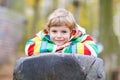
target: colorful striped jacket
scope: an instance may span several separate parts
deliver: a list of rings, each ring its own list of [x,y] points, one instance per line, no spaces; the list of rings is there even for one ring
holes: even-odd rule
[[[63,49],[62,52],[62,53],[66,54],[70,54],[74,53],[75,54],[85,55],[96,56],[97,58],[98,52],[98,48],[94,41],[93,40],[89,35],[87,35],[84,29],[85,28],[79,27],[76,29],[76,33],[70,38],[70,42],[71,42],[70,46]],[[53,51],[53,54],[56,50],[57,46],[50,40],[50,36],[43,30],[42,30],[36,34],[34,38],[29,40],[26,44],[25,48],[25,52],[27,56],[35,55],[43,53],[52,53]],[[83,35],[79,35],[78,32],[79,30],[82,34]]]

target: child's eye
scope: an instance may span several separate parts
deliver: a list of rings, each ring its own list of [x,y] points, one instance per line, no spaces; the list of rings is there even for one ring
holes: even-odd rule
[[[62,31],[62,33],[67,33],[67,31]]]
[[[58,31],[54,30],[51,32],[55,33]]]

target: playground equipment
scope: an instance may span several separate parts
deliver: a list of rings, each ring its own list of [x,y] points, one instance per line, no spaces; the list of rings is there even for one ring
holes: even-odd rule
[[[18,59],[15,65],[14,70],[13,76],[13,80],[105,80],[105,74],[103,64],[103,60],[99,58],[90,56],[83,56],[75,54],[69,54],[71,55],[59,53],[51,53],[53,54],[47,53],[46,53],[38,55],[29,57],[25,57]]]

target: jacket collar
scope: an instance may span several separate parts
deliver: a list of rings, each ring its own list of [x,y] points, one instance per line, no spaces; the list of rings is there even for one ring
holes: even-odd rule
[[[76,23],[76,28],[75,32],[71,37],[69,41],[72,41],[85,34],[86,34],[86,33],[85,29],[77,24]],[[44,39],[44,38],[49,41],[52,42],[50,39],[50,37],[47,31],[48,30],[43,30],[41,31],[37,34],[35,34],[39,37],[41,38],[39,39]]]

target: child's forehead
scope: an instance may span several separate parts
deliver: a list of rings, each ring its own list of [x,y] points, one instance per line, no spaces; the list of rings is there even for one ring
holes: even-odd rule
[[[49,28],[51,29],[49,30],[72,30],[68,27],[64,26],[54,26]]]
[[[59,26],[51,26],[50,29],[61,29],[59,28],[64,29],[68,29],[70,28],[64,25],[63,26],[61,25]]]

